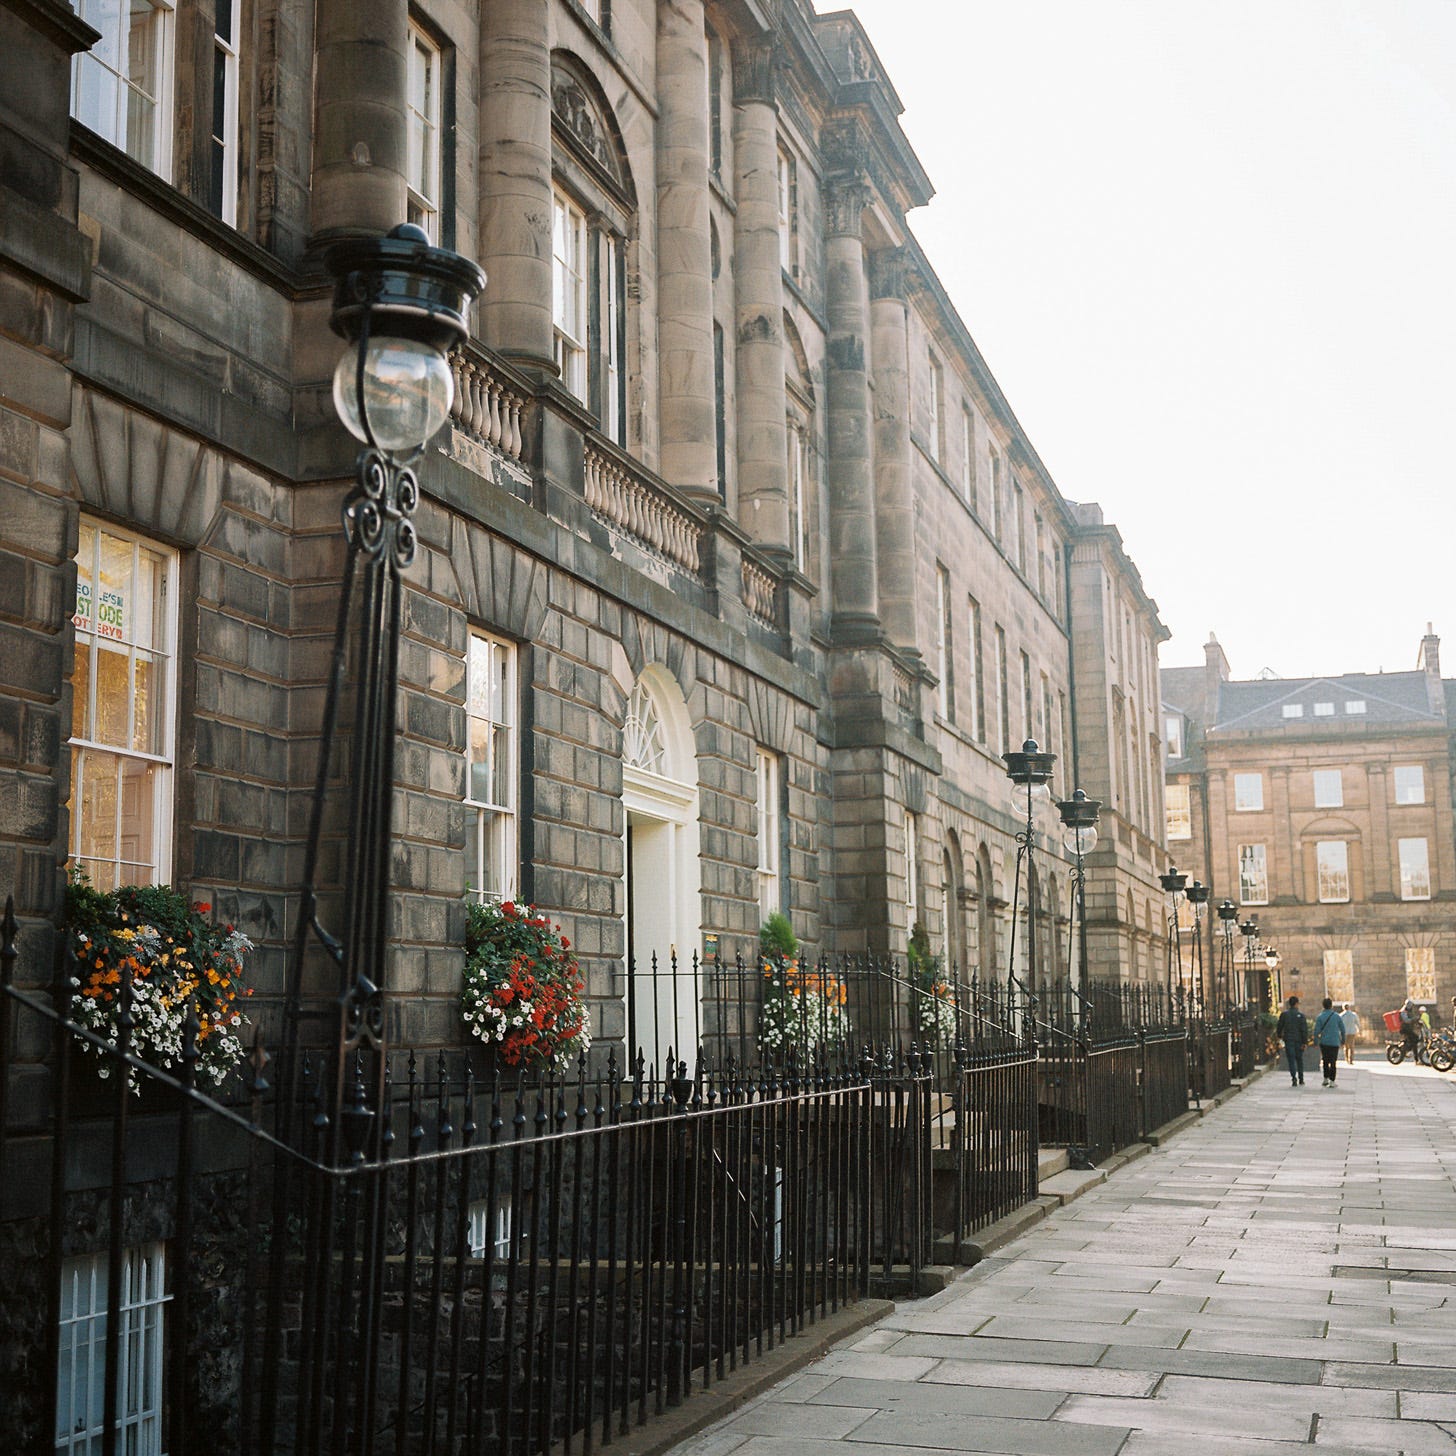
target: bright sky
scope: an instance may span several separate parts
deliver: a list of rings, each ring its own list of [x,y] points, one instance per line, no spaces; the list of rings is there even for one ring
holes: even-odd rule
[[[906,109],[902,122],[938,193],[911,222],[1027,432],[1066,497],[1098,501],[1121,532],[1173,636],[1161,653],[1164,666],[1198,664],[1210,629],[1220,637],[1236,677],[1412,669],[1427,620],[1446,638],[1445,676],[1456,676],[1456,474],[1452,468],[1456,363],[1456,0],[853,0]]]

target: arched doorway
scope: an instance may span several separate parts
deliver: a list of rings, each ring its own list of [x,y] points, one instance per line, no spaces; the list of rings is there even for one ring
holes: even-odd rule
[[[700,939],[698,795],[695,747],[682,692],[667,670],[655,665],[646,669],[633,687],[623,727],[623,802],[625,813],[625,887],[627,966],[625,1002],[629,1057],[641,1050],[649,1070],[665,1073],[668,1054],[692,1068],[701,1032],[701,990],[693,958]]]
[[[949,831],[943,855],[945,954],[953,978],[957,980],[969,979],[965,925],[965,891],[964,868],[959,841],[954,831]]]

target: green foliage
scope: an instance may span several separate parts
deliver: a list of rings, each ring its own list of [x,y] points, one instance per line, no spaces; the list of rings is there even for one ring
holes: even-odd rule
[[[773,912],[760,929],[760,950],[762,956],[784,962],[795,960],[799,953],[799,943],[787,916],[780,912]]]

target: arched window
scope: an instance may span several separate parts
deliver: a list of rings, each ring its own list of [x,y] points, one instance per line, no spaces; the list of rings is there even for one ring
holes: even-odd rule
[[[968,978],[964,907],[964,868],[958,839],[953,831],[948,833],[943,858],[945,952],[951,973],[958,980]]]
[[[619,445],[626,444],[627,253],[636,231],[636,197],[619,129],[593,78],[572,57],[559,52],[552,57],[553,187],[552,251],[554,355],[565,387],[588,408],[602,432]]]

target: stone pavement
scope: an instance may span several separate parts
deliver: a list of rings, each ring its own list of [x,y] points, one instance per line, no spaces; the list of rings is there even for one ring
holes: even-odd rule
[[[673,1456],[896,1456],[955,1450],[1027,1456],[1280,1456],[1314,1447],[1324,1455],[1456,1452],[1456,1082],[1421,1067],[1392,1068],[1368,1055],[1327,1091],[1315,1079],[1296,1091],[1281,1074],[1265,1076],[1159,1149],[1128,1165],[929,1300],[910,1303],[718,1424],[674,1448]]]

